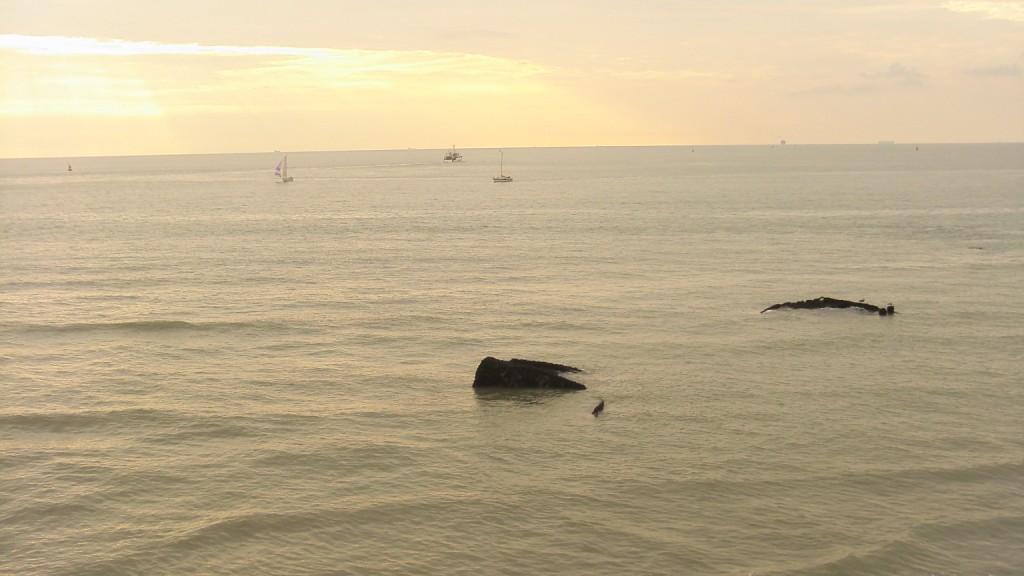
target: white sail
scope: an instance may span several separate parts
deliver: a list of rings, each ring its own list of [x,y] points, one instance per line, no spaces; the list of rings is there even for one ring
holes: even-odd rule
[[[287,171],[287,156],[285,156],[278,164],[275,170],[275,175],[281,178],[283,182],[289,182],[294,181],[292,177],[288,176]]]

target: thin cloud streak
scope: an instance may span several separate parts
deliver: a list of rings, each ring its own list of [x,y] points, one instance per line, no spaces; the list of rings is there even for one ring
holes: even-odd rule
[[[321,49],[292,48],[267,46],[208,46],[197,44],[168,44],[145,41],[129,41],[117,39],[101,39],[77,37],[51,36],[33,36],[13,34],[2,34],[0,38],[0,49],[10,50],[26,54],[52,56],[117,56],[200,55],[236,56],[257,56],[274,55],[297,56],[316,56],[329,52]]]
[[[1019,77],[1023,74],[1020,65],[1015,65],[974,68],[967,70],[967,73],[974,76],[989,77]]]
[[[869,74],[865,74],[865,78],[872,80],[878,80],[898,83],[908,85],[920,85],[923,81],[923,75],[915,69],[909,68],[899,63],[894,63],[886,70],[882,72]]]
[[[350,102],[355,94],[392,91],[420,95],[427,101],[439,94],[536,93],[545,91],[542,78],[553,70],[533,63],[478,55],[421,51],[380,51],[272,46],[239,46],[157,43],[54,36],[0,35],[0,64],[11,71],[0,100],[0,114],[13,116],[96,115],[150,116],[170,112],[186,113],[262,108],[268,111],[282,107],[284,101],[316,111],[338,106],[325,97],[332,92]]]
[[[974,1],[972,0],[956,0],[944,3],[943,7],[953,12],[972,13],[977,13],[982,15],[987,18],[1005,20],[1016,22],[1024,22],[1024,3],[1015,2]]]
[[[142,56],[212,56],[235,57],[274,56],[297,57],[311,62],[340,64],[356,71],[384,71],[426,74],[442,71],[465,70],[467,65],[473,65],[465,73],[473,73],[475,69],[485,68],[491,70],[538,74],[548,72],[547,68],[534,64],[472,54],[441,53],[430,51],[388,51],[346,50],[326,48],[306,48],[279,46],[238,46],[164,43],[55,36],[31,36],[0,33],[0,50],[7,50],[24,54],[43,56],[102,56],[119,57]]]

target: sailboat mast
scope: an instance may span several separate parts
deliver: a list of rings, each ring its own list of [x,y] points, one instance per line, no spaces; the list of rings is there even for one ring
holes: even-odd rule
[[[495,182],[511,182],[513,177],[504,175],[503,164],[503,149],[499,149],[500,156],[499,165],[499,177],[494,177],[491,179]]]
[[[288,176],[287,171],[287,156],[284,156],[278,164],[275,169],[275,175],[280,177],[282,182],[289,182],[294,181],[292,177]]]

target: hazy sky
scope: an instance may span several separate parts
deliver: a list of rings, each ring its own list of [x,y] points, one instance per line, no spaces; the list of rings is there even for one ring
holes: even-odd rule
[[[0,0],[0,157],[418,148],[675,144],[768,144],[784,138],[793,143],[1024,141],[1024,0],[686,0],[432,1],[264,0]]]

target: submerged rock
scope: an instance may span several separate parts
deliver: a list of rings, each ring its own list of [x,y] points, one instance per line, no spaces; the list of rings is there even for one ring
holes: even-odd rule
[[[773,305],[761,311],[761,313],[773,310],[786,309],[808,309],[837,308],[841,309],[848,308],[857,308],[883,316],[891,315],[895,313],[893,304],[889,304],[885,307],[881,307],[864,303],[863,301],[855,302],[847,300],[836,299],[822,296],[816,299],[793,302],[789,302]]]
[[[578,368],[554,363],[516,359],[506,361],[488,357],[481,361],[476,371],[473,387],[535,388],[585,390],[585,386],[562,376],[561,373],[570,372],[575,373],[582,372]]]

